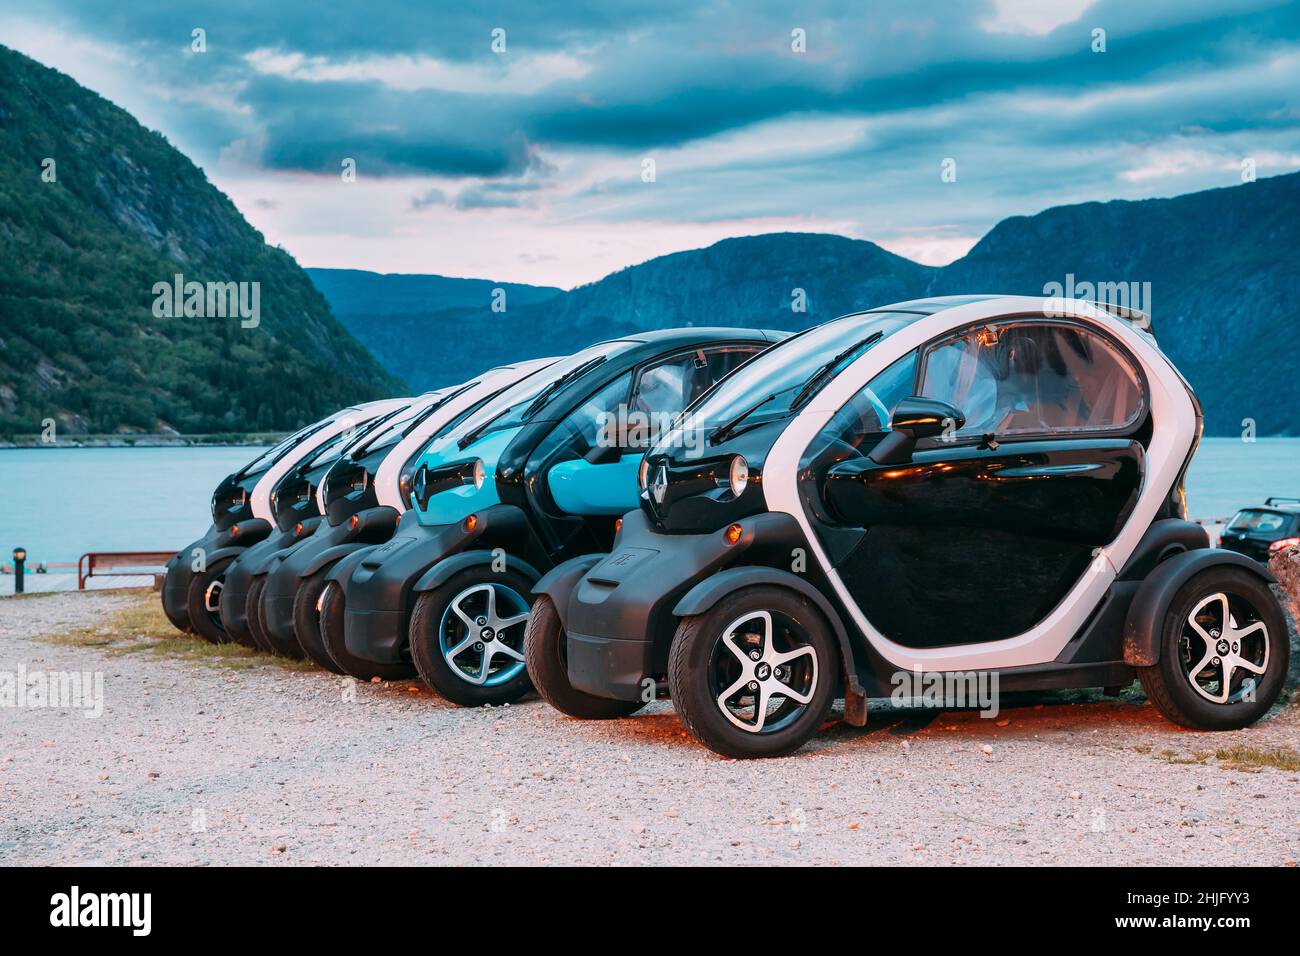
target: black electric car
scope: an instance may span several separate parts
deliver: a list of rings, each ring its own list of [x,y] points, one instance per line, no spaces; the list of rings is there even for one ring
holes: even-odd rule
[[[202,537],[181,550],[167,564],[162,593],[163,612],[178,630],[196,632],[214,643],[228,640],[219,618],[219,603],[226,567],[247,548],[269,538],[275,529],[270,497],[273,488],[286,473],[324,444],[397,406],[396,400],[384,400],[347,407],[293,434],[224,479],[214,491],[211,500],[212,525]]]
[[[319,503],[323,516],[310,536],[263,559],[249,572],[250,584],[259,590],[254,604],[258,625],[275,647],[292,649],[292,641],[300,648],[297,653],[330,670],[344,673],[321,642],[318,606],[326,575],[336,562],[352,552],[388,541],[409,505],[411,466],[425,447],[498,393],[555,362],[553,358],[528,361],[492,369],[457,387],[428,394],[348,449],[327,471],[319,484]],[[404,676],[401,671],[391,670],[379,676]]]
[[[328,575],[339,587],[326,589],[322,609],[322,631],[342,625],[343,644],[349,656],[387,665],[413,661],[423,679],[445,698],[464,705],[498,704],[515,700],[530,689],[522,655],[530,588],[557,559],[610,547],[618,517],[637,500],[636,476],[648,434],[667,425],[691,400],[784,334],[751,330],[702,328],[662,331],[601,343],[577,353],[508,391],[422,455],[413,480],[414,507],[390,542],[343,561]]]
[[[1137,676],[1157,709],[1180,725],[1209,729],[1238,728],[1260,717],[1277,697],[1289,664],[1287,630],[1266,569],[1238,553],[1210,548],[1204,529],[1186,520],[1183,482],[1203,425],[1200,407],[1186,382],[1157,348],[1144,315],[1082,302],[999,296],[970,296],[907,302],[842,318],[792,337],[745,366],[683,417],[702,442],[680,430],[667,433],[646,456],[640,509],[626,515],[611,553],[562,563],[539,581],[527,639],[529,672],[544,698],[575,717],[611,717],[636,711],[665,682],[682,722],[697,739],[720,754],[750,758],[788,753],[807,741],[842,696],[848,723],[865,723],[867,697],[889,697],[908,674],[998,679],[999,691],[1125,685]]]
[[[1234,516],[1221,534],[1220,547],[1243,554],[1267,564],[1273,555],[1300,544],[1300,498],[1268,497],[1263,506],[1243,509]]]

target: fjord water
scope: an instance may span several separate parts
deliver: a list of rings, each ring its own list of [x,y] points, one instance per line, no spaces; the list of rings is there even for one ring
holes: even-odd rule
[[[261,448],[239,447],[169,448],[20,449],[0,450],[0,560],[7,560],[14,546],[28,549],[30,567],[39,562],[74,562],[84,551],[177,550],[202,534],[210,522],[209,503],[212,491],[223,476],[255,458]],[[1259,504],[1269,495],[1300,496],[1300,438],[1267,438],[1251,443],[1234,438],[1206,438],[1194,460],[1188,483],[1189,507],[1194,518],[1226,517],[1245,505]]]

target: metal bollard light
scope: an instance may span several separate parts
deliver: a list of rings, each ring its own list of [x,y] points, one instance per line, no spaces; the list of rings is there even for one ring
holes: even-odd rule
[[[27,556],[25,548],[18,547],[13,550],[13,555],[15,571],[15,593],[23,593],[24,589],[24,573],[25,561]]]

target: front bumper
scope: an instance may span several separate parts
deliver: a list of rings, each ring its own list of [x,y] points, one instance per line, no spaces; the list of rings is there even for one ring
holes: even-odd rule
[[[221,620],[228,633],[237,638],[252,640],[248,629],[246,609],[248,592],[262,563],[276,552],[291,545],[296,539],[293,531],[283,532],[277,531],[268,538],[249,548],[228,568],[224,579],[220,607]]]
[[[693,586],[719,570],[737,562],[754,541],[754,530],[767,517],[762,515],[739,522],[745,530],[736,545],[726,544],[721,531],[702,534],[665,534],[655,531],[641,511],[627,514],[614,550],[580,579],[566,600],[556,595],[567,636],[567,667],[570,683],[577,689],[599,697],[631,701],[641,699],[645,680],[666,673],[668,655],[677,622],[672,609]]]

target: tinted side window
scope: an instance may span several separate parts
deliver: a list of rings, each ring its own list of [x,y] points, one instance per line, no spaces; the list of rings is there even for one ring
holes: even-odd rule
[[[897,403],[913,393],[917,355],[914,351],[896,361],[878,374],[841,409],[830,420],[819,435],[814,444],[820,446],[837,441],[859,448],[869,436],[879,437],[890,430],[889,421],[891,412]]]
[[[921,396],[947,401],[963,412],[967,421],[958,438],[990,433],[1001,436],[1060,432],[1122,430],[1136,423],[1144,405],[1139,375],[1130,361],[1103,337],[1086,328],[1066,323],[1015,322],[969,330],[930,347],[925,355]]]
[[[760,351],[758,347],[727,347],[725,348],[702,349],[683,356],[677,356],[646,368],[641,374],[631,406],[632,410],[667,419],[675,417],[716,383]]]

